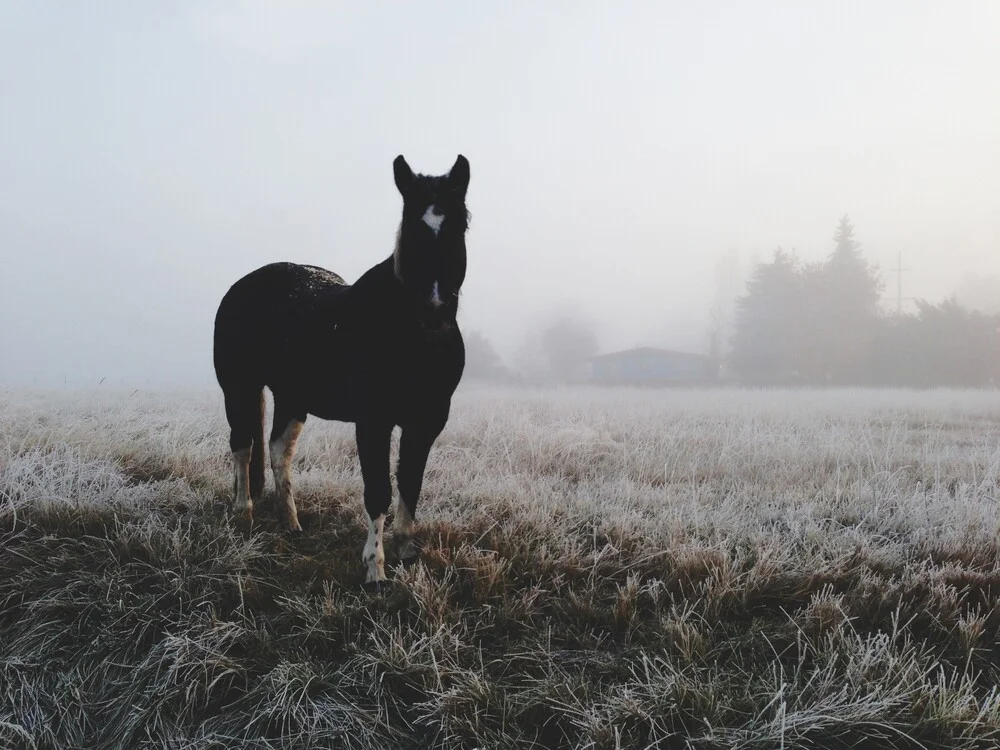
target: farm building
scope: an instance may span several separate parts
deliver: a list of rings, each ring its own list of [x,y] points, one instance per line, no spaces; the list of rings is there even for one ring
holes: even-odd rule
[[[659,386],[682,385],[703,385],[718,381],[718,364],[710,356],[648,347],[637,347],[632,349],[591,357],[591,381],[598,384],[613,385],[640,385]]]

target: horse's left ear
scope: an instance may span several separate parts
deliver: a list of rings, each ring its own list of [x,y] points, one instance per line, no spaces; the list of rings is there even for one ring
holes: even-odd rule
[[[402,155],[398,155],[393,163],[393,167],[395,183],[400,193],[405,197],[414,180],[414,174]]]
[[[455,163],[449,172],[448,177],[450,183],[464,196],[467,190],[470,179],[470,166],[468,161],[465,156],[459,154]]]

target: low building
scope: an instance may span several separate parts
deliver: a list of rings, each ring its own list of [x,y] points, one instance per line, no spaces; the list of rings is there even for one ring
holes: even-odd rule
[[[633,385],[656,386],[705,385],[717,383],[719,376],[718,362],[709,356],[649,347],[637,347],[632,349],[595,356],[590,359],[592,383],[607,385]]]

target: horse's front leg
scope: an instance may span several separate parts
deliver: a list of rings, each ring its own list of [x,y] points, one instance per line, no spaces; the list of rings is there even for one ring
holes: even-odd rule
[[[389,470],[390,441],[393,425],[368,420],[356,422],[356,437],[364,487],[365,506],[369,519],[369,535],[362,554],[362,561],[367,567],[366,583],[376,583],[385,580],[384,564],[385,558],[383,539],[383,528],[391,497],[391,486]]]
[[[404,426],[401,434],[399,462],[397,468],[397,482],[400,495],[393,524],[393,541],[400,559],[404,565],[410,565],[417,561],[419,550],[413,540],[416,510],[422,486],[425,469],[431,447],[444,427],[435,423],[416,423]]]

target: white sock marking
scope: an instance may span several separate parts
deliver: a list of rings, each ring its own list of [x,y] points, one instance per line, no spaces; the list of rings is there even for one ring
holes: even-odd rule
[[[368,583],[386,580],[384,569],[385,553],[384,555],[383,532],[385,513],[370,521],[369,535],[362,556],[362,561],[368,568],[366,580]]]
[[[435,213],[436,206],[432,203],[427,209],[422,218],[423,221],[431,228],[435,235],[439,233],[441,225],[445,217],[444,215]]]
[[[440,298],[439,283],[435,280],[433,287],[432,295],[430,300],[431,304],[435,307],[439,307],[444,304],[442,299]]]

